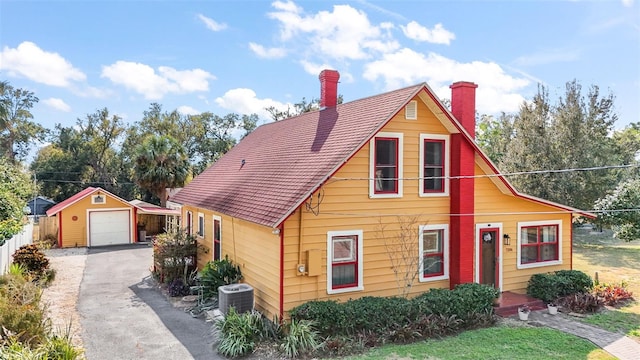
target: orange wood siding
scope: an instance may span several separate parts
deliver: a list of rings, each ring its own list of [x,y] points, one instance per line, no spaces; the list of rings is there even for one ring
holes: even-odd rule
[[[511,245],[502,245],[503,277],[503,283],[502,290],[524,293],[530,276],[534,274],[571,268],[571,236],[572,216],[568,213],[562,213],[556,208],[501,193],[489,178],[478,178],[475,183],[476,191],[475,205],[476,217],[476,223],[503,223],[503,234],[509,234],[511,238]],[[561,245],[562,249],[562,264],[525,269],[517,269],[518,223],[531,221],[562,221]],[[475,174],[480,175],[486,174],[476,165]]]
[[[100,194],[107,197],[104,204],[91,204],[91,194],[62,210],[57,216],[61,216],[62,222],[62,247],[83,247],[88,246],[87,239],[87,234],[89,210],[116,210],[131,209],[131,215],[130,224],[136,224],[133,208],[130,204],[121,201],[104,193]],[[133,243],[134,237],[133,230],[130,231],[131,240]],[[73,220],[74,215],[78,220]]]
[[[221,216],[221,259],[228,255],[234,264],[240,265],[243,277],[242,282],[251,285],[254,289],[255,305],[258,310],[266,314],[274,315],[279,313],[279,293],[280,275],[279,271],[280,255],[280,236],[273,234],[270,228],[220,214],[208,210],[184,205],[182,209],[182,217],[186,220],[186,212],[191,211],[193,215],[193,233],[203,247],[207,249],[208,253],[198,252],[198,268],[200,269],[213,258],[213,215]],[[199,237],[196,233],[198,228],[198,213],[204,214],[205,222],[205,237]]]
[[[284,294],[284,311],[308,301],[330,299],[343,301],[364,296],[395,296],[400,294],[380,228],[385,225],[385,236],[397,230],[398,216],[405,214],[417,216],[414,229],[417,237],[419,225],[449,224],[449,196],[419,197],[419,162],[420,134],[448,134],[447,130],[427,109],[422,101],[418,101],[418,120],[404,120],[404,109],[380,131],[403,133],[403,177],[415,180],[405,180],[402,198],[369,199],[369,184],[367,180],[351,180],[350,178],[369,178],[369,144],[358,151],[322,188],[323,196],[318,216],[302,207],[302,263],[306,263],[306,251],[316,249],[322,253],[322,270],[320,276],[299,276],[296,269],[299,255],[300,209],[285,222]],[[331,295],[327,294],[327,231],[363,230],[363,275],[364,290]],[[413,296],[434,287],[449,288],[449,280],[420,282],[416,279],[410,292]],[[415,256],[418,256],[418,238],[415,242]],[[314,205],[317,198],[314,193]]]

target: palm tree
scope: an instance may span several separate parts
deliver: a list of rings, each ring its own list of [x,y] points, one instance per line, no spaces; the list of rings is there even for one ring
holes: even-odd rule
[[[137,184],[159,198],[162,207],[166,207],[166,189],[170,188],[183,186],[190,173],[190,165],[184,147],[176,140],[169,136],[157,135],[146,138],[141,145],[136,148],[136,153],[134,169],[134,177]]]

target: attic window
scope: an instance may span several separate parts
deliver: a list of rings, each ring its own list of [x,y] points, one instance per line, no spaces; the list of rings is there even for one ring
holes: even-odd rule
[[[104,204],[106,201],[106,197],[103,195],[97,194],[99,195],[93,195],[92,198],[92,204]]]
[[[410,120],[416,120],[417,118],[417,101],[413,100],[408,103],[405,108],[405,119]]]

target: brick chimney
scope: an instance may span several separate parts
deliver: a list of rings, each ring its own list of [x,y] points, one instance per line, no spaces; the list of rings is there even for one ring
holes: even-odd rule
[[[334,70],[324,70],[320,73],[319,77],[321,85],[320,106],[321,109],[325,108],[334,107],[337,105],[337,87],[338,81],[340,77],[339,72]]]
[[[450,184],[450,222],[451,226],[450,233],[450,287],[453,288],[457,284],[473,282],[474,264],[475,220],[474,213],[475,192],[473,175],[475,170],[475,151],[472,145],[461,133],[451,134],[451,174],[452,178]],[[475,138],[475,94],[477,85],[470,82],[456,82],[450,86],[452,92],[451,105],[451,111],[454,116],[472,138]]]
[[[461,81],[462,82],[457,82],[450,85],[451,91],[451,112],[462,125],[472,138],[475,138],[475,95],[478,85],[474,83]]]

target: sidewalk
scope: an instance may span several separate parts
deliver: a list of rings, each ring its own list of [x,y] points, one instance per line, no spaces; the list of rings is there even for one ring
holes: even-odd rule
[[[529,316],[528,324],[550,327],[588,340],[621,360],[636,360],[640,359],[640,343],[624,335],[601,329],[597,327],[586,324],[572,318],[571,316],[559,313],[556,315],[550,315],[543,309],[538,311],[532,311]]]

